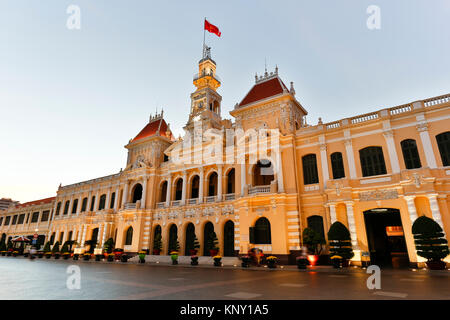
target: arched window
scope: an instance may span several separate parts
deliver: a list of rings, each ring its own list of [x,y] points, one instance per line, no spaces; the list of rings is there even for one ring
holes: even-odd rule
[[[68,235],[67,241],[71,241],[72,240],[73,232],[74,231],[70,231]]]
[[[100,196],[99,202],[99,206],[98,210],[101,211],[99,210],[103,210],[105,209],[106,199],[106,195],[104,194]]]
[[[228,172],[227,177],[227,194],[231,194],[235,193],[235,169],[233,168]]]
[[[70,201],[66,201],[65,204],[64,209],[64,213],[62,214],[66,215],[68,214],[70,203]]]
[[[125,246],[126,245],[132,245],[133,235],[133,228],[131,226],[127,229],[126,234]]]
[[[450,132],[445,132],[436,136],[436,138],[441,157],[443,165],[444,166],[449,166],[450,164]]]
[[[177,248],[178,237],[177,234],[177,226],[174,224],[173,223],[170,227],[169,232],[169,236],[168,251],[169,255],[171,251],[175,251],[179,250]]]
[[[317,166],[316,159],[316,155],[314,154],[309,154],[302,157],[303,172],[304,184],[306,185],[311,184],[315,184],[319,183]]]
[[[176,182],[175,196],[175,200],[180,200],[182,199],[183,183],[183,179],[181,178],[179,178]]]
[[[271,184],[271,183],[274,179],[274,172],[272,162],[266,159],[261,159],[254,165],[253,172],[253,186],[266,186]]]
[[[386,170],[383,152],[381,147],[373,146],[375,147],[367,147],[363,149],[359,150],[362,172],[363,176],[370,176],[386,174]]]
[[[132,203],[136,203],[138,201],[142,199],[142,195],[143,189],[142,185],[139,183],[135,185],[133,189],[133,194]]]
[[[334,152],[336,153],[332,153],[330,157],[331,161],[333,177],[333,179],[339,179],[345,177],[345,173],[344,168],[342,153],[340,152]]]
[[[191,198],[194,199],[198,198],[199,196],[199,177],[200,176],[196,175],[192,178],[191,187]]]
[[[168,185],[167,181],[164,181],[161,187],[160,202],[164,202],[166,201],[167,189],[167,183]]]
[[[419,168],[421,167],[421,163],[416,143],[416,141],[412,139],[406,139],[401,142],[401,146],[404,160],[406,169],[410,169]]]
[[[254,227],[250,227],[250,243],[257,244],[271,244],[271,232],[270,223],[268,219],[264,217],[260,217],[255,223]]]
[[[116,195],[114,191],[111,196],[110,207],[110,209],[113,209],[114,207],[115,199],[115,195]]]
[[[61,202],[58,202],[55,215],[59,215],[60,214],[61,206]]]
[[[84,199],[83,197],[82,204],[81,212],[85,212],[86,211],[88,198],[86,196]]]
[[[97,198],[94,196],[92,196],[91,201],[90,211],[94,211],[95,199]]]
[[[314,215],[307,218],[307,222],[308,228],[312,229],[317,232],[324,238],[325,234],[324,233],[324,229],[323,220],[322,216]]]
[[[72,214],[75,214],[77,210],[78,204],[78,199],[74,199],[72,207]]]
[[[217,188],[218,180],[218,176],[216,172],[214,172],[210,174],[208,181],[208,196],[213,196],[217,195]]]

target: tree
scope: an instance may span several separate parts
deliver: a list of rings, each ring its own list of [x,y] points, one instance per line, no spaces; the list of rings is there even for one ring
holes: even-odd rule
[[[425,258],[429,261],[439,261],[449,255],[449,249],[447,240],[443,237],[445,236],[441,227],[432,219],[425,216],[421,216],[415,220],[412,227],[412,231],[418,255]]]
[[[105,242],[103,246],[103,250],[107,253],[112,253],[113,249],[115,244],[113,238],[110,238],[106,241]]]
[[[340,222],[337,221],[332,224],[328,233],[328,239],[330,243],[330,252],[331,256],[336,255],[340,256],[344,259],[351,259],[354,255],[352,248],[350,233],[346,227]]]
[[[307,246],[309,251],[313,253],[315,255],[320,255],[320,254],[322,250],[322,245],[326,244],[325,238],[322,235],[322,234],[311,228],[305,228],[303,232],[303,243]]]
[[[207,250],[219,250],[218,244],[218,240],[217,236],[215,232],[211,232],[208,236],[207,245]]]
[[[67,240],[63,245],[61,249],[61,253],[68,253],[69,251],[69,243]]]
[[[51,248],[50,250],[50,241],[47,241],[45,245],[44,244],[43,252],[50,252]]]
[[[162,238],[160,233],[157,233],[155,236],[153,245],[153,249],[156,250],[161,250],[162,248]]]
[[[51,251],[53,252],[51,253],[56,253],[60,251],[60,244],[58,240],[54,245]]]

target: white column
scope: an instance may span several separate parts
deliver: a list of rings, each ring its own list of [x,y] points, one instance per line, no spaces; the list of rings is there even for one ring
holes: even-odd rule
[[[435,157],[430,138],[428,131],[427,123],[423,122],[416,124],[416,126],[420,136],[425,155],[428,167],[431,168],[437,168],[436,160]]]
[[[329,204],[330,212],[330,220],[331,224],[332,224],[337,221],[336,209],[336,205],[334,204]]]
[[[81,241],[82,235],[83,225],[80,225],[78,229],[80,229],[77,231],[79,231],[77,236],[77,240],[76,240],[78,244],[79,248],[81,245]]]
[[[351,139],[346,139],[344,143],[345,143],[345,146],[347,158],[349,169],[350,177],[351,179],[355,179],[357,178],[355,162]]]
[[[89,212],[90,210],[91,205],[92,201],[92,191],[89,191],[88,196],[88,200],[86,210],[86,212]]]
[[[98,228],[99,230],[97,236],[97,244],[99,244],[101,239],[101,237],[103,233],[103,228],[102,230],[103,226],[101,225],[99,225]]]
[[[428,198],[430,203],[430,207],[432,212],[432,216],[434,220],[438,223],[443,230],[444,230],[444,226],[443,225],[440,211],[439,206],[437,200],[437,194],[430,194],[432,195],[427,195]]]
[[[97,190],[95,198],[94,207],[93,211],[98,211],[99,204],[100,190]]]
[[[73,206],[73,200],[74,196],[73,195],[70,197],[69,204],[68,215],[71,215],[72,214]]]
[[[128,197],[128,181],[125,182],[125,183],[123,195],[122,200],[122,209],[127,201]]]
[[[404,196],[405,201],[406,199],[409,214],[411,222],[412,225],[418,217],[416,209],[414,200],[415,198],[415,196]]]
[[[182,194],[182,198],[181,202],[183,206],[184,205],[186,204],[186,199],[187,183],[187,174],[184,170],[183,175]]]
[[[359,249],[358,246],[356,228],[354,217],[353,206],[353,202],[349,201],[351,202],[345,202],[347,210],[347,217],[349,229],[350,232],[352,245],[353,249]]]
[[[223,174],[223,166],[220,164],[218,164],[218,185],[217,200],[220,201],[222,200],[222,192]]]
[[[398,159],[398,155],[396,150],[395,143],[393,136],[393,132],[392,130],[388,130],[383,132],[383,135],[385,138],[388,150],[392,171],[394,173],[398,173],[400,172],[400,168]]]
[[[110,206],[110,202],[111,190],[109,187],[106,197],[105,204],[105,210],[108,210]]]
[[[204,180],[204,168],[202,167],[200,168],[199,183],[199,196],[198,200],[200,204],[201,203],[203,202],[203,198]]]
[[[115,195],[114,204],[114,210],[116,211],[118,206],[119,192],[119,187],[116,187]]]
[[[166,199],[166,207],[169,207],[170,205],[171,197],[172,181],[172,177],[173,176],[169,175],[168,184],[167,182]]]
[[[77,216],[80,214],[82,206],[83,197],[80,194],[80,197],[78,199],[77,210],[76,212]]]
[[[283,171],[283,167],[281,154],[281,150],[277,150],[277,169],[276,167],[277,176],[278,192],[280,193],[284,193],[284,188]]]
[[[326,144],[321,144],[320,146],[321,164],[322,170],[322,174],[324,187],[326,190],[328,179],[329,181],[329,174],[327,158],[327,149]]]
[[[145,209],[146,207],[146,203],[147,187],[147,183],[148,179],[145,175],[143,178],[143,189],[142,193],[140,209]]]
[[[100,246],[103,247],[104,243],[105,243],[107,230],[108,226],[108,223],[104,223],[103,228],[103,233],[101,242]]]
[[[85,239],[87,226],[85,225],[84,224],[83,228],[81,240],[81,247],[84,247],[85,245]]]
[[[245,161],[244,159],[244,163],[241,164],[241,196],[243,197],[244,195],[246,183],[246,168]]]

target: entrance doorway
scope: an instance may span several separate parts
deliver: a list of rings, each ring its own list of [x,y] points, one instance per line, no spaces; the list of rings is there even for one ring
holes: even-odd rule
[[[234,234],[234,225],[233,221],[229,220],[230,221],[227,221],[224,227],[224,256],[235,256],[234,247],[234,241],[235,243]]]
[[[409,262],[406,244],[399,210],[390,208],[379,208],[370,210],[364,212],[364,217],[370,254],[371,263],[383,267],[391,267],[396,268],[407,267],[409,266]]]

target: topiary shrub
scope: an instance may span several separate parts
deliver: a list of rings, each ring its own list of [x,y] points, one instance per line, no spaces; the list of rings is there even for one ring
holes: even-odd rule
[[[336,221],[331,226],[328,232],[328,239],[330,243],[330,255],[333,256],[335,255],[340,256],[344,259],[351,259],[354,255],[352,248],[350,233],[346,226],[340,222]]]
[[[53,253],[58,253],[60,250],[60,244],[58,240],[54,245],[51,251]]]
[[[309,251],[313,254],[316,255],[320,255],[320,254],[322,250],[322,245],[326,244],[326,242],[322,234],[311,228],[305,228],[303,232],[303,244],[307,246]]]
[[[0,252],[2,251],[6,251],[7,248],[6,245],[4,238],[0,243]]]
[[[114,240],[111,238],[110,238],[104,243],[103,248],[103,250],[107,253],[112,253],[114,246]]]
[[[47,241],[45,245],[44,244],[43,252],[50,252],[51,248],[50,250],[50,241]]]
[[[425,216],[421,216],[415,220],[412,227],[412,231],[414,238],[417,254],[422,257],[428,259],[428,261],[439,261],[449,255],[449,248],[447,244],[448,243],[444,236],[445,236],[442,229],[439,224],[432,219]]]
[[[61,253],[68,253],[69,251],[69,244],[67,240],[63,245],[61,249]]]

